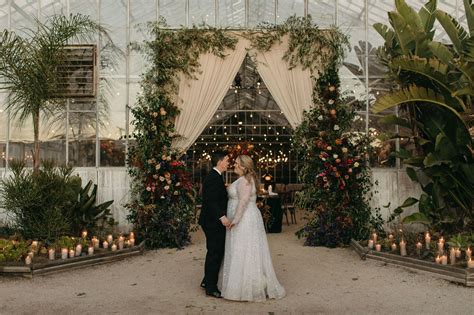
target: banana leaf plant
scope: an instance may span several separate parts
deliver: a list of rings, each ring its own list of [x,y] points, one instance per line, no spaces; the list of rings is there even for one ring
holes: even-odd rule
[[[420,183],[424,193],[418,199],[411,197],[394,211],[401,215],[403,209],[418,203],[419,212],[404,218],[405,223],[416,222],[433,225],[444,230],[464,230],[474,227],[473,201],[474,197],[474,170],[472,140],[469,131],[469,126],[462,117],[471,112],[474,92],[474,7],[471,0],[464,0],[468,30],[464,29],[457,20],[445,12],[437,9],[437,0],[430,0],[417,12],[403,0],[395,0],[396,11],[388,13],[390,26],[375,23],[374,28],[385,40],[384,46],[379,48],[379,58],[389,69],[390,77],[397,82],[400,88],[379,98],[371,108],[376,113],[399,105],[401,116],[385,116],[384,121],[410,130],[410,141],[415,144],[414,153],[401,149],[396,154],[401,158],[411,179]],[[452,44],[445,44],[434,40],[435,31],[434,24],[436,19],[444,29]]]

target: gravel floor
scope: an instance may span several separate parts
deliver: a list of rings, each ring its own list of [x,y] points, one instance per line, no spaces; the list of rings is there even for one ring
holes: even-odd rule
[[[199,285],[203,272],[205,246],[202,231],[193,234],[193,244],[181,251],[167,249],[150,251],[139,257],[130,258],[120,262],[30,279],[16,279],[0,277],[0,314],[104,314],[151,314],[174,313],[181,314],[210,313],[221,314],[225,313],[294,314],[306,313],[313,314],[474,314],[474,288],[467,288],[420,273],[416,273],[396,267],[386,266],[379,262],[363,261],[350,249],[333,249],[304,247],[294,235],[297,225],[285,226],[282,234],[268,234],[275,268],[280,281],[287,291],[287,296],[281,300],[262,303],[235,302],[206,297]]]

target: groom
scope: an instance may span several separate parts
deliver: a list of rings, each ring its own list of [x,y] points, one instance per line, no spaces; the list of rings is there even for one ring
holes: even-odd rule
[[[218,274],[224,254],[226,227],[231,224],[226,215],[228,197],[222,174],[227,170],[229,163],[229,158],[226,152],[220,151],[212,153],[211,160],[213,168],[203,182],[202,192],[203,202],[199,222],[205,234],[207,251],[205,262],[205,274],[201,285],[206,291],[206,295],[221,298],[221,292],[217,289]]]

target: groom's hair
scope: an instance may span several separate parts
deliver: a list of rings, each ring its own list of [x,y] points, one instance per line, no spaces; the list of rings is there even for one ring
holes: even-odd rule
[[[217,163],[222,160],[228,155],[227,152],[220,150],[218,151],[216,151],[211,154],[211,162],[213,167],[217,166]]]

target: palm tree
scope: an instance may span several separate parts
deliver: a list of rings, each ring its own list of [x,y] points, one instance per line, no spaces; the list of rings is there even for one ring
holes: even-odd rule
[[[60,15],[54,16],[42,23],[36,19],[37,28],[25,30],[26,36],[21,36],[9,30],[5,30],[0,35],[0,89],[7,91],[9,96],[7,106],[13,118],[18,118],[19,122],[23,123],[31,118],[34,132],[34,141],[33,162],[36,170],[40,164],[40,144],[39,140],[40,122],[40,116],[47,120],[55,115],[64,108],[61,100],[57,95],[61,85],[61,70],[66,57],[64,47],[74,42],[95,41],[94,36],[98,34],[105,35],[106,40],[111,41],[105,29],[85,15],[75,14],[68,17]]]

